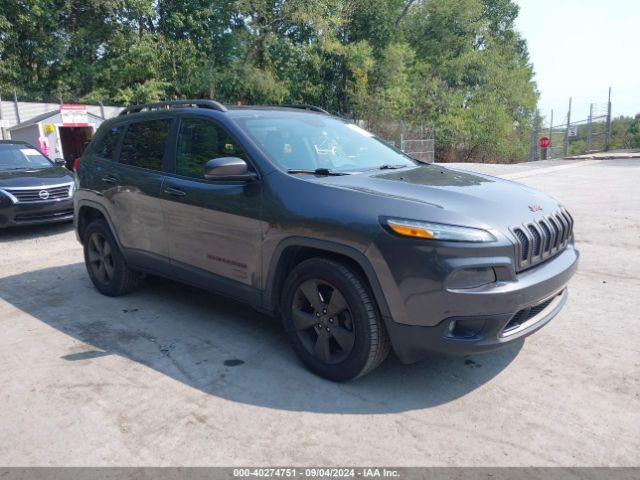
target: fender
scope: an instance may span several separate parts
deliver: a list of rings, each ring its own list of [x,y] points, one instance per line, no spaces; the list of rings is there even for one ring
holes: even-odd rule
[[[79,232],[78,218],[81,210],[84,207],[88,207],[96,210],[100,212],[106,220],[113,235],[121,251],[123,250],[117,231],[114,227],[113,223],[106,209],[99,203],[86,198],[84,199],[77,199],[75,204],[74,227],[77,240],[82,243]]]
[[[353,247],[335,242],[305,237],[294,236],[283,239],[274,250],[270,260],[267,275],[266,287],[263,291],[263,297],[262,304],[265,310],[271,311],[275,311],[278,301],[275,297],[275,285],[282,255],[285,249],[289,247],[304,247],[313,248],[345,256],[358,264],[363,271],[371,287],[374,296],[377,302],[381,314],[386,320],[391,318],[391,314],[383,291],[378,280],[374,270],[368,258],[360,251]]]

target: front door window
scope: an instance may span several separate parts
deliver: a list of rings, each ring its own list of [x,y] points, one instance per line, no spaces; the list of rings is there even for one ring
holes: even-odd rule
[[[220,126],[208,120],[191,118],[183,120],[179,133],[176,157],[176,174],[188,177],[202,179],[204,174],[204,166],[210,160],[222,157],[238,157],[246,160],[245,154],[235,140]]]

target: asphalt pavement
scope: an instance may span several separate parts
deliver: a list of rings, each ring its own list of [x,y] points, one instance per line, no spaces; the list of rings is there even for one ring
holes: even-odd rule
[[[82,251],[69,224],[0,231],[0,466],[280,465],[493,466],[640,466],[640,188],[640,159],[555,161],[515,165],[462,165],[458,167],[507,177],[542,190],[561,201],[575,217],[577,245],[582,255],[578,272],[570,284],[570,297],[563,312],[541,331],[509,349],[467,358],[436,356],[406,367],[393,357],[370,375],[346,384],[334,384],[315,377],[302,367],[284,339],[279,323],[236,302],[166,280],[151,279],[136,293],[120,298],[105,298],[94,289],[83,266]]]

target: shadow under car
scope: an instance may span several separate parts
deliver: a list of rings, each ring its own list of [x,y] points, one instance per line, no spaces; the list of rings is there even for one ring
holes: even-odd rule
[[[149,278],[137,293],[117,298],[105,297],[93,288],[82,262],[17,274],[0,279],[0,298],[36,319],[82,342],[83,346],[61,351],[59,356],[70,362],[85,362],[87,368],[111,355],[119,355],[144,365],[200,391],[233,401],[282,410],[354,414],[379,414],[429,408],[462,397],[495,377],[516,357],[524,342],[519,342],[506,349],[475,357],[432,356],[416,364],[403,366],[393,355],[372,374],[345,384],[336,384],[314,376],[303,367],[288,344],[279,321],[259,313],[241,303],[198,289],[155,277]]]

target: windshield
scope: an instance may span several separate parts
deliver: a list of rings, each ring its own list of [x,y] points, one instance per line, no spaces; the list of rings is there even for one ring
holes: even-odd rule
[[[9,170],[30,169],[48,167],[54,165],[48,159],[35,149],[27,145],[13,144],[0,145],[0,170]]]
[[[416,164],[402,153],[392,148],[372,134],[355,125],[338,119],[316,115],[294,115],[290,117],[277,117],[241,118],[236,120],[261,148],[270,159],[284,170],[306,170],[327,169],[334,172],[344,172],[374,169],[384,166],[391,167],[412,166]]]

